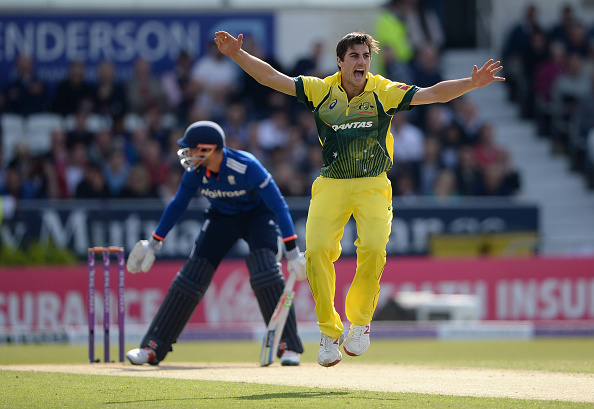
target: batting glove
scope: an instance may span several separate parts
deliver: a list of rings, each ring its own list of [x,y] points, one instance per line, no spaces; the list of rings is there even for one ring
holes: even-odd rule
[[[300,251],[298,247],[294,248],[286,253],[286,257],[288,261],[288,270],[290,274],[295,274],[295,278],[299,281],[307,279],[306,268],[306,261],[304,257],[304,253]]]
[[[163,242],[152,237],[148,240],[140,240],[135,246],[130,253],[127,262],[127,270],[132,273],[143,272],[149,271],[155,260],[155,252],[160,250],[163,244]]]

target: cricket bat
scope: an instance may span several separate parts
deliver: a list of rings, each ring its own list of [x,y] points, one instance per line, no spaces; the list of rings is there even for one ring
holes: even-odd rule
[[[293,302],[294,294],[293,290],[295,281],[295,275],[290,273],[288,279],[281,296],[276,306],[268,325],[266,333],[263,340],[260,357],[260,366],[269,366],[275,359],[284,327],[286,322]]]

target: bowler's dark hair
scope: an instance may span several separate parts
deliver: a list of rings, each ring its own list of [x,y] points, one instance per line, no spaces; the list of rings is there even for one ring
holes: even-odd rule
[[[370,53],[373,52],[378,53],[379,49],[379,43],[370,35],[362,31],[357,31],[346,35],[339,41],[336,47],[336,54],[339,59],[343,62],[347,50],[356,44],[364,44],[368,46]]]

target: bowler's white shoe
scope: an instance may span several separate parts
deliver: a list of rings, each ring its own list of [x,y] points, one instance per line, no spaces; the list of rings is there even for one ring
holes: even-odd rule
[[[131,350],[127,352],[126,357],[131,364],[136,365],[142,365],[146,363],[153,365],[158,365],[159,362],[156,360],[156,356],[155,351],[147,347],[138,348]]]
[[[364,325],[356,325],[351,323],[348,335],[345,341],[343,346],[345,353],[351,356],[359,356],[363,354],[369,348],[370,344],[370,324]]]
[[[300,354],[296,352],[289,350],[284,350],[281,356],[280,361],[282,366],[299,366],[300,364]]]
[[[344,340],[344,334],[341,334],[338,339],[332,338],[322,333],[321,336],[320,346],[318,354],[318,361],[319,365],[326,367],[334,366],[339,363],[342,359],[342,355],[339,349]]]

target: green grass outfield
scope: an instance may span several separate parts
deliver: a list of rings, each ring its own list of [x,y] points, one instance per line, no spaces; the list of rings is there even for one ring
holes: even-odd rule
[[[344,388],[330,389],[319,388],[314,384],[304,387],[255,384],[244,382],[229,382],[125,376],[112,376],[21,371],[0,370],[0,408],[324,408],[522,408],[594,408],[594,403],[454,396],[411,393],[392,393],[359,391]],[[345,356],[343,361],[352,364],[393,364],[453,368],[480,368],[542,371],[560,373],[594,374],[594,339],[571,339],[541,339],[530,341],[472,342],[425,340],[376,340],[365,355],[356,359]],[[256,342],[219,342],[177,343],[165,362],[246,362],[253,363],[256,371],[260,347]],[[87,345],[0,345],[0,365],[85,363],[87,359]],[[316,363],[317,344],[308,343],[302,359],[303,363]],[[103,357],[100,344],[96,351],[96,356]],[[115,346],[111,351],[112,359],[118,355]],[[356,377],[357,373],[344,375]]]

